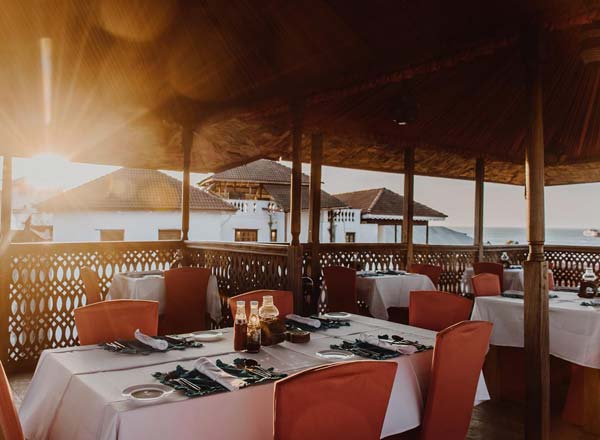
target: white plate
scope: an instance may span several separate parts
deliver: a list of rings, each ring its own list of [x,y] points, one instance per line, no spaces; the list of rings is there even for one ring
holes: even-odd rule
[[[162,384],[141,384],[128,387],[122,390],[122,395],[134,400],[142,402],[150,402],[158,400],[174,392],[174,389]]]
[[[329,349],[327,350],[323,350],[316,352],[316,355],[322,358],[333,360],[345,360],[354,357],[353,353],[349,351],[336,349]]]
[[[190,338],[196,341],[203,342],[209,342],[221,340],[224,336],[223,332],[216,330],[210,330],[206,331],[200,331],[194,332],[190,334]]]
[[[339,321],[340,320],[347,320],[352,316],[350,313],[344,312],[329,312],[322,315],[323,318],[333,320]]]

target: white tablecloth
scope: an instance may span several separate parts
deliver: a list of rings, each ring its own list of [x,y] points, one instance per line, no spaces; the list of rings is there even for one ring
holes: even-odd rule
[[[114,275],[109,291],[109,299],[129,299],[152,300],[159,302],[159,314],[163,314],[166,306],[166,289],[163,274],[159,271],[146,272],[118,273]],[[222,315],[218,287],[217,276],[211,275],[209,279],[206,293],[207,297],[207,310],[212,319],[218,323],[221,319]]]
[[[523,291],[524,287],[524,273],[523,269],[504,269],[503,276],[503,290],[514,290]],[[463,292],[468,293],[472,293],[472,285],[471,280],[474,275],[474,271],[472,267],[465,268],[462,279]]]
[[[379,319],[387,320],[389,317],[387,309],[391,307],[409,307],[409,295],[411,291],[428,290],[438,290],[429,277],[421,274],[407,274],[405,275],[382,275],[374,277],[357,277],[357,283],[358,297],[368,305],[370,314]]]
[[[574,293],[553,291],[559,298],[549,299],[549,333],[550,353],[558,357],[580,365],[600,369],[600,308],[586,307],[581,305],[584,300]],[[494,325],[490,343],[494,345],[516,347],[524,347],[524,317],[523,300],[498,296],[476,297],[471,319],[491,321]]]
[[[44,351],[31,384],[20,408],[20,416],[27,439],[126,439],[217,439],[230,440],[236,438],[263,440],[272,438],[273,416],[273,384],[258,385],[238,391],[188,399],[177,392],[157,404],[140,404],[122,397],[121,390],[130,385],[155,382],[151,374],[158,371],[169,371],[180,365],[189,368],[197,357],[206,356],[213,360],[230,361],[241,354],[232,352],[232,330],[226,329],[226,339],[213,343],[208,343],[202,348],[144,356],[130,356],[113,353],[91,346]],[[366,331],[372,334],[395,333],[433,345],[435,332],[364,317],[352,317],[352,325],[333,335],[330,330],[313,333],[309,344],[293,344],[286,342],[277,346],[265,347],[257,354],[242,354],[256,359],[264,365],[289,373],[326,363],[315,352],[341,342],[341,338],[352,340],[358,331]],[[381,437],[412,429],[420,424],[424,399],[429,379],[432,351],[395,358],[398,367]],[[485,384],[481,379],[476,398],[477,402],[489,399]]]

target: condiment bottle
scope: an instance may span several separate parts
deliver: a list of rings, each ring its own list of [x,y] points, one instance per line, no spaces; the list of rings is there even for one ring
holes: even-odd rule
[[[246,350],[247,342],[247,320],[245,308],[245,301],[236,301],[236,312],[234,324],[234,351],[241,351]]]
[[[250,301],[250,314],[248,319],[247,330],[247,341],[246,348],[247,352],[251,353],[255,353],[259,352],[260,348],[261,340],[261,332],[260,321],[258,313],[258,301]]]
[[[263,303],[259,310],[259,315],[261,326],[261,345],[266,346],[276,344],[285,341],[285,325],[279,321],[279,311],[273,302],[273,296],[269,295],[265,295],[263,298]]]

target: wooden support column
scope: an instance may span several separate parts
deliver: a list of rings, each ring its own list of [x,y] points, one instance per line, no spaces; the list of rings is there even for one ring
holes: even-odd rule
[[[403,208],[402,235],[402,243],[406,245],[406,268],[408,268],[412,262],[413,256],[413,228],[414,206],[414,148],[406,148],[404,152],[404,185]]]
[[[193,143],[193,130],[189,127],[183,127],[182,134],[183,164],[182,196],[181,211],[182,223],[181,230],[182,232],[181,237],[184,242],[189,239],[190,202],[190,176],[191,154]]]
[[[292,124],[291,128],[292,166],[290,198],[290,214],[291,222],[290,226],[291,238],[291,243],[288,249],[288,281],[289,287],[294,294],[294,308],[297,313],[302,314],[304,307],[304,301],[302,289],[302,248],[300,244],[301,220],[301,203],[302,173],[301,166],[302,128],[303,110],[301,105],[294,103],[291,107]]]
[[[0,359],[7,369],[6,363],[8,359],[9,351],[9,333],[8,329],[9,319],[9,297],[10,275],[10,265],[8,255],[8,251],[11,239],[12,199],[12,157],[8,156],[4,156],[3,161],[0,221],[0,231],[1,235],[0,248]]]
[[[474,244],[477,248],[477,261],[483,261],[484,256],[483,239],[484,217],[484,191],[485,169],[485,164],[483,158],[479,158],[476,160],[475,173],[475,203],[474,236]]]
[[[322,168],[322,148],[323,138],[322,134],[312,134],[311,145],[311,161],[309,211],[309,235],[308,239],[311,245],[311,277],[313,281],[313,290],[311,300],[311,312],[316,312],[320,290],[320,285],[319,280],[321,271],[320,260],[320,239],[321,217],[321,190]]]
[[[524,317],[524,333],[526,381],[525,439],[530,440],[549,440],[550,426],[549,318],[548,305],[547,265],[544,255],[545,228],[544,199],[544,151],[542,81],[540,61],[540,49],[542,33],[542,25],[530,27],[531,34],[526,34],[526,60],[528,77],[529,113],[527,146],[525,163],[526,179],[527,209],[528,214],[527,233],[529,248],[528,260],[524,264],[525,280]]]

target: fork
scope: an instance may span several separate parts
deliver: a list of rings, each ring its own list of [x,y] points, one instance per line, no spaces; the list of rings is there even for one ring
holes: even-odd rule
[[[175,379],[174,381],[184,385],[185,386],[199,392],[202,392],[202,389],[190,381],[184,378],[178,378],[180,379]]]

